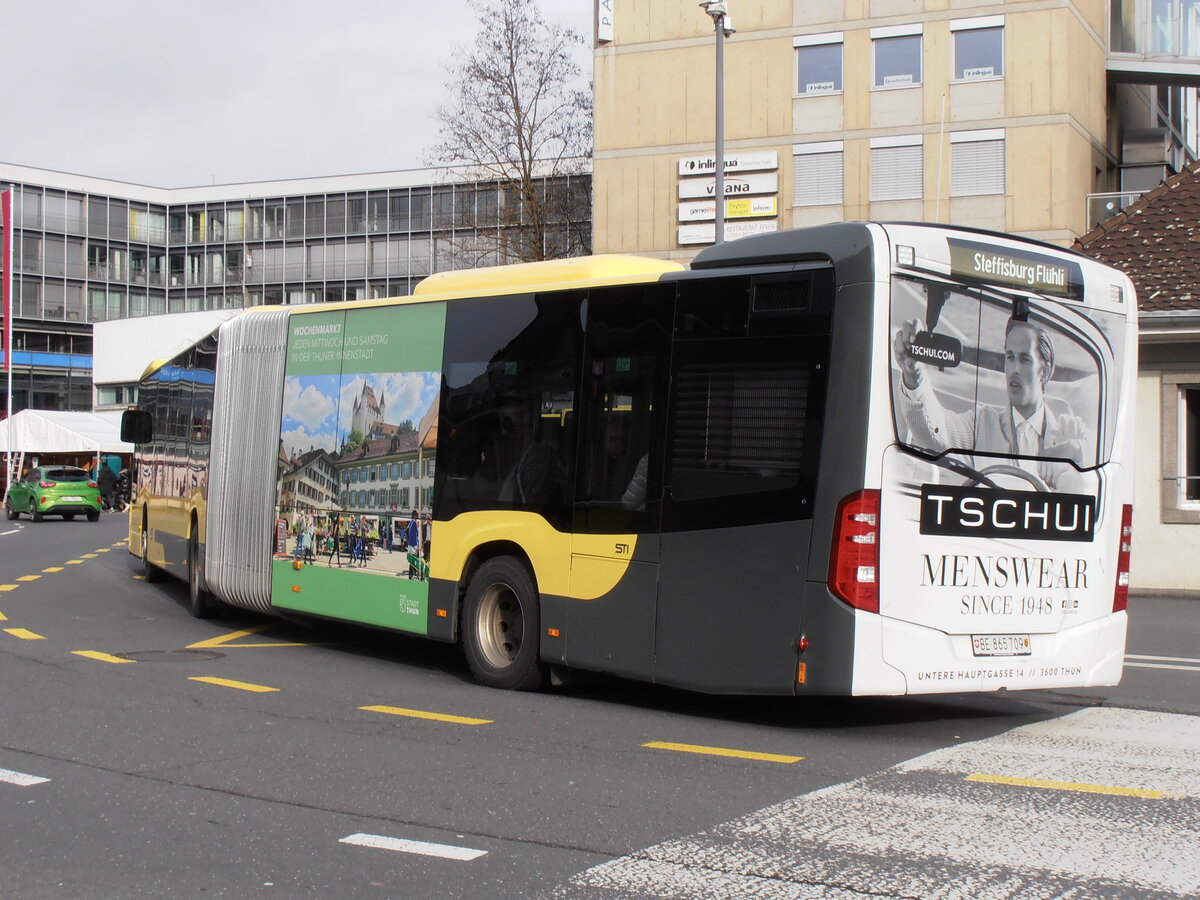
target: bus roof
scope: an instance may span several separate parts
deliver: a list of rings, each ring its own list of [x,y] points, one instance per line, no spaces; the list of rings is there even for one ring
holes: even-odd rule
[[[515,264],[484,268],[448,271],[431,275],[414,287],[413,296],[427,299],[432,295],[443,297],[472,295],[477,296],[505,293],[524,287],[540,290],[565,289],[587,285],[612,284],[658,280],[663,274],[687,270],[682,263],[650,257],[614,254],[600,255]]]

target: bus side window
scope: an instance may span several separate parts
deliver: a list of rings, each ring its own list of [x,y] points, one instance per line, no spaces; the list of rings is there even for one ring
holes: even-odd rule
[[[574,463],[576,418],[573,413],[578,382],[582,338],[580,316],[581,292],[454,301],[448,305],[445,356],[445,386],[439,430],[439,464],[434,478],[439,518],[450,518],[462,512],[483,509],[519,509],[541,513],[557,527],[567,527],[571,500],[570,468]]]
[[[656,530],[661,497],[661,463],[665,426],[667,370],[670,347],[670,323],[673,310],[673,286],[637,285],[592,290],[589,300],[581,414],[583,418],[577,478],[575,530],[596,533],[632,533]]]

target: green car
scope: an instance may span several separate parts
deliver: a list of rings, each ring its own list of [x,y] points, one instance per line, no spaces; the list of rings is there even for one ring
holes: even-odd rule
[[[13,483],[5,499],[5,512],[8,519],[17,519],[22,512],[28,512],[34,522],[41,521],[45,514],[61,515],[65,520],[73,520],[76,514],[86,514],[89,521],[98,521],[102,506],[98,486],[86,470],[72,466],[50,465],[32,468],[22,480]]]

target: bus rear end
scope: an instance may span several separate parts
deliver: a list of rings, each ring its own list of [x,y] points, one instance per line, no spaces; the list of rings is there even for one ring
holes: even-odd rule
[[[1074,687],[1115,684],[1122,674],[1132,505],[1133,396],[1136,378],[1136,303],[1129,279],[1113,269],[1056,248],[983,233],[924,226],[886,225],[891,280],[879,288],[887,329],[876,328],[876,358],[891,362],[873,378],[869,439],[867,489],[843,500],[836,523],[830,589],[856,610],[852,693],[879,694]]]

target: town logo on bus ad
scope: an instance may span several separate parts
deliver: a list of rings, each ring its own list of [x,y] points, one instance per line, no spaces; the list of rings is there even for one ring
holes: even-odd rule
[[[427,631],[429,553],[432,541],[431,508],[445,306],[422,304],[292,316],[290,327],[280,434],[275,556],[272,566],[272,606],[422,633]]]

